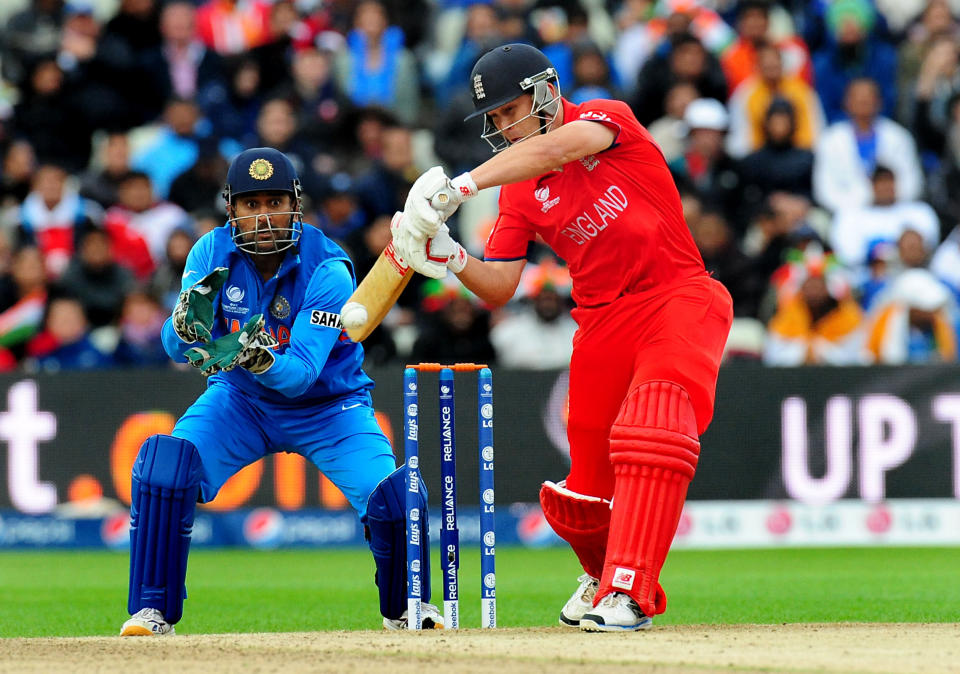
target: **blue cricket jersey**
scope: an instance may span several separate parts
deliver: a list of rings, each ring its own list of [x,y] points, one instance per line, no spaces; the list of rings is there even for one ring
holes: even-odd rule
[[[273,367],[258,376],[240,367],[213,375],[210,379],[227,382],[249,394],[280,404],[315,405],[339,396],[372,388],[374,382],[362,371],[363,351],[361,345],[350,341],[342,327],[339,313],[356,286],[352,264],[344,251],[313,226],[304,223],[298,246],[287,252],[277,273],[267,281],[263,280],[246,253],[239,251],[233,242],[229,226],[218,227],[201,238],[189,253],[182,281],[182,289],[186,289],[218,267],[228,267],[229,275],[214,300],[213,339],[240,329],[252,316],[261,313],[265,316],[265,328],[278,342]],[[163,325],[163,341],[167,352],[176,362],[186,362],[185,351],[194,346],[179,339],[173,328],[171,317]]]

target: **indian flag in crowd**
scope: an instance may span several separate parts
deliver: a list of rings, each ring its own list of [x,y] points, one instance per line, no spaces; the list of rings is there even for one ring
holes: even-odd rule
[[[38,291],[29,294],[21,299],[7,310],[0,314],[0,347],[8,347],[25,341],[38,331],[42,323],[46,301],[46,292]]]

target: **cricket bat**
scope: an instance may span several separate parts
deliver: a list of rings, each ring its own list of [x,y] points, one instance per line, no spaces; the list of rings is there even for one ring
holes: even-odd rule
[[[414,271],[397,255],[392,242],[387,245],[341,310],[341,321],[351,340],[355,342],[361,342],[379,325],[395,303],[413,276]],[[451,212],[445,212],[449,205],[451,195],[447,189],[442,189],[430,199],[432,206],[442,214],[445,221]]]
[[[378,326],[397,300],[415,272],[397,256],[392,241],[386,247],[341,310],[341,321],[351,340],[355,342],[361,342]]]

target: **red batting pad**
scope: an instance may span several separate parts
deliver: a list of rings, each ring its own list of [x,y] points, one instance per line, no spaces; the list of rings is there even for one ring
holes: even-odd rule
[[[696,468],[700,446],[696,434],[696,417],[690,400],[683,388],[670,382],[657,381],[644,383],[629,393],[611,430],[610,455],[616,477],[608,548],[599,590],[595,602],[610,592],[625,592],[637,601],[642,611],[649,616],[660,614],[666,609],[666,597],[657,580],[676,531],[688,487]]]
[[[563,482],[558,485],[551,482],[544,482],[540,492],[540,501],[545,518],[557,534],[571,545],[585,572],[599,579],[603,570],[611,514],[609,501],[576,493],[566,489]]]

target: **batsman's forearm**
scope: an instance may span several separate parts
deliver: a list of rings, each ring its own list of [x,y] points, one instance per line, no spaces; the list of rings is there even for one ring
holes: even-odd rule
[[[479,191],[491,187],[519,182],[539,176],[570,161],[561,147],[554,143],[550,143],[548,139],[551,134],[546,134],[511,146],[469,172]]]
[[[479,297],[485,302],[495,307],[499,307],[509,302],[516,290],[519,280],[519,273],[515,274],[472,256],[468,256],[468,261],[463,270],[457,275],[459,279],[468,289]]]
[[[544,134],[532,137],[509,147],[469,172],[478,189],[519,182],[540,176],[590,154],[598,153],[610,147],[615,139],[615,133],[610,128],[591,122],[576,120]]]

